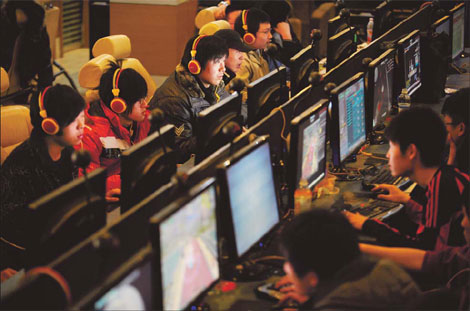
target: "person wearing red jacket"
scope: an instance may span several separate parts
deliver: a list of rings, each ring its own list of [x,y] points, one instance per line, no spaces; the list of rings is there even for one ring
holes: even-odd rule
[[[99,167],[106,167],[108,172],[107,189],[116,195],[120,195],[120,154],[126,149],[147,137],[150,127],[148,104],[145,99],[147,92],[147,85],[142,76],[131,68],[123,69],[114,63],[110,63],[110,68],[101,76],[99,88],[100,101],[91,102],[86,112],[87,119],[82,144],[75,147],[78,149],[83,148],[89,151],[91,155],[91,162],[86,171],[91,171]]]

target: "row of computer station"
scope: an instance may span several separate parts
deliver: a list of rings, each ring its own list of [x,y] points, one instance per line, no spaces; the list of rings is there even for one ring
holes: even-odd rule
[[[449,57],[456,61],[464,51],[464,26],[465,2],[445,9],[436,3],[413,10],[410,0],[409,7],[395,14],[402,16],[386,29],[380,29],[380,16],[390,16],[385,2],[371,8],[364,5],[352,13],[346,27],[340,25],[341,15],[330,21],[330,27],[344,27],[341,31],[332,30],[328,41],[327,72],[323,76],[318,73],[318,62],[310,45],[298,53],[291,61],[289,91],[286,68],[282,67],[248,86],[248,130],[234,137],[240,118],[241,96],[236,92],[223,101],[201,113],[197,130],[198,149],[194,166],[183,173],[178,171],[174,155],[174,127],[163,125],[142,142],[125,151],[122,157],[122,191],[119,220],[106,224],[106,214],[111,209],[104,201],[106,172],[100,169],[57,190],[30,205],[31,210],[41,221],[32,229],[37,239],[37,247],[29,251],[27,267],[31,271],[54,271],[54,280],[42,273],[28,273],[27,281],[11,291],[2,290],[2,305],[8,308],[69,307],[76,309],[154,309],[177,310],[200,306],[215,285],[230,290],[231,283],[220,284],[220,280],[243,281],[261,281],[281,270],[282,260],[277,252],[276,238],[281,226],[292,218],[293,194],[301,179],[306,179],[311,190],[330,172],[360,185],[361,179],[371,180],[380,172],[382,181],[393,183],[389,176],[382,176],[386,162],[376,161],[377,170],[368,170],[369,176],[348,176],[348,167],[358,151],[363,145],[384,143],[381,133],[402,89],[406,88],[414,103],[424,100],[419,91],[430,87],[428,79],[424,79],[423,72],[428,72],[423,44],[436,36],[447,38],[449,45]],[[366,25],[353,25],[360,10],[375,17],[374,39],[367,47],[356,51],[356,29]],[[375,217],[384,217],[393,206],[375,203],[374,208],[364,209],[364,214]],[[347,45],[349,53],[338,53]],[[387,144],[378,147],[385,154]],[[211,301],[217,301],[217,295],[211,295]],[[442,83],[439,95],[445,91]]]

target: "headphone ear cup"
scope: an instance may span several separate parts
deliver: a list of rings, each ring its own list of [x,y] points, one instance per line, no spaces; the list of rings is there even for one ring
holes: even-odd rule
[[[54,135],[58,133],[60,128],[59,124],[57,122],[54,118],[46,118],[42,120],[41,126],[42,128],[45,133],[49,135]]]
[[[126,102],[121,98],[120,97],[116,97],[114,98],[113,98],[110,104],[110,107],[114,112],[119,114],[125,112],[127,108]]]
[[[256,40],[255,36],[251,33],[248,32],[244,34],[243,39],[247,44],[252,45],[255,41]]]
[[[190,72],[191,73],[195,75],[199,74],[201,72],[201,68],[200,63],[196,60],[192,59],[188,64],[188,69]]]

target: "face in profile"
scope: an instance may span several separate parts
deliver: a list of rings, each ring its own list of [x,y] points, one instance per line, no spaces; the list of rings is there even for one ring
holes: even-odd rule
[[[387,153],[387,157],[389,160],[389,165],[392,176],[396,177],[399,176],[409,176],[409,172],[411,171],[411,162],[406,155],[401,152],[400,145],[389,140],[389,149]]]
[[[220,83],[223,78],[225,71],[225,61],[226,57],[224,56],[222,57],[207,61],[205,68],[201,72],[198,76],[201,81],[205,87],[209,87],[211,85],[216,86]]]
[[[253,48],[258,49],[265,49],[272,38],[271,29],[271,24],[269,23],[260,23],[259,28],[256,34],[256,39],[254,43],[252,44]]]
[[[229,54],[226,60],[225,61],[225,66],[233,72],[236,73],[240,70],[242,63],[244,59],[244,53],[240,51],[235,49],[229,48]]]
[[[61,136],[58,136],[59,142],[61,145],[68,146],[73,146],[78,144],[82,141],[85,122],[85,114],[83,110],[70,124],[63,128],[62,132],[63,132]]]
[[[134,104],[131,112],[129,113],[128,118],[133,121],[140,122],[144,121],[146,116],[148,105],[147,101],[143,98],[142,98]]]

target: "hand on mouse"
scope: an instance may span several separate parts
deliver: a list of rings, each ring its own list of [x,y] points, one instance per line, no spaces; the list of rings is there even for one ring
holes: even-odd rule
[[[362,230],[363,225],[369,218],[358,213],[352,213],[348,211],[344,211],[341,213],[343,213],[351,224],[356,230]]]
[[[377,194],[377,198],[394,202],[405,204],[410,200],[410,195],[405,192],[401,191],[398,187],[394,185],[384,184],[380,184],[375,186],[372,190],[374,192],[384,191],[388,193]]]

